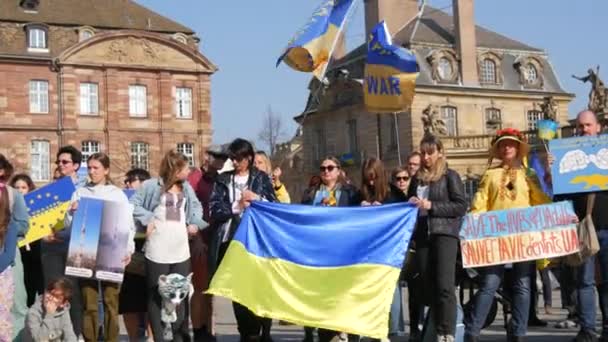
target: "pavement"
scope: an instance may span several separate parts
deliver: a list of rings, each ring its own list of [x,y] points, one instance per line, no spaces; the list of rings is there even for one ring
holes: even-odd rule
[[[577,329],[560,329],[554,328],[554,324],[566,318],[566,311],[561,308],[560,299],[558,290],[553,292],[553,314],[549,315],[545,314],[542,308],[538,308],[539,317],[549,323],[547,327],[539,328],[533,327],[529,328],[526,342],[568,342],[572,340],[577,333]],[[238,342],[239,338],[235,320],[232,309],[231,302],[225,298],[215,297],[215,323],[216,321],[215,331],[219,342]],[[302,341],[304,335],[301,327],[290,325],[280,325],[275,321],[272,328],[272,337],[275,342],[298,342]],[[480,341],[484,342],[497,341],[505,341],[504,322],[500,305],[498,309],[499,313],[494,322],[491,326],[483,330]],[[408,338],[407,335],[394,338],[391,342],[406,342]],[[129,341],[123,327],[121,327],[121,341]],[[404,296],[404,308],[407,308],[407,296]],[[406,316],[406,326],[409,326],[407,320]],[[542,305],[542,299],[540,301]]]

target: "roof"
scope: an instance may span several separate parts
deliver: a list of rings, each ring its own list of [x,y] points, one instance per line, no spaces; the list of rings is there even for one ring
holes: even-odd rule
[[[89,26],[101,28],[130,29],[163,32],[179,32],[193,34],[193,30],[161,15],[131,0],[41,0],[36,12],[26,12],[20,5],[20,0],[1,0],[0,5],[0,21],[22,22],[26,23],[35,22],[58,25]]]

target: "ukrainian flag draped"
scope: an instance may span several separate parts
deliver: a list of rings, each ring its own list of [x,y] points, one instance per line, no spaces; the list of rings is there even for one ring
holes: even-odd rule
[[[254,202],[246,212],[218,270],[212,279],[208,293],[227,297],[245,306],[258,315],[292,322],[299,325],[324,328],[378,338],[387,337],[390,306],[416,220],[418,209],[407,203],[370,207],[336,208]]]
[[[296,33],[294,37],[289,43],[283,54],[279,58],[277,62],[277,66],[283,61],[293,69],[304,72],[314,72],[319,79],[326,65],[329,61],[332,48],[341,30],[349,10],[353,4],[355,0],[323,0],[322,4],[316,9],[308,23]]]
[[[419,71],[415,56],[411,51],[396,45],[392,45],[392,40],[386,24],[383,20],[373,28],[369,42],[367,58],[365,67],[364,90],[364,100],[367,111],[372,112],[400,112],[411,106],[415,92],[415,82]]]
[[[19,242],[19,247],[21,247],[49,235],[54,232],[63,228],[65,215],[69,206],[72,195],[75,191],[75,187],[70,177],[64,177],[59,180],[29,193],[24,196],[29,216],[30,214],[29,228],[25,238]]]

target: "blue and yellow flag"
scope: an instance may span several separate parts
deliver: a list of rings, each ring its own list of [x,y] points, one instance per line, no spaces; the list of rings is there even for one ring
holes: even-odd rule
[[[558,123],[552,120],[538,120],[536,124],[539,138],[545,140],[551,140],[557,137],[557,132],[559,127]]]
[[[314,72],[316,77],[320,78],[330,58],[331,51],[341,31],[348,12],[355,0],[323,0],[322,4],[316,9],[308,23],[296,33],[294,37],[289,43],[283,54],[279,58],[277,62],[277,66],[283,61],[293,69],[304,72]]]
[[[364,100],[367,111],[372,112],[400,112],[411,106],[415,92],[415,84],[419,69],[414,53],[402,47],[392,44],[392,40],[386,24],[382,21],[374,27],[369,41],[367,58],[365,67],[364,88]]]
[[[370,207],[339,208],[254,202],[244,215],[241,223],[210,285],[209,293],[227,297],[245,306],[259,316],[279,319],[300,325],[323,328],[377,338],[387,337],[390,307],[417,216],[417,209],[408,203],[404,203]]]
[[[19,247],[21,247],[43,238],[58,230],[63,229],[65,215],[68,209],[72,195],[75,191],[75,187],[70,177],[64,177],[59,180],[29,193],[24,196],[29,216],[30,214],[29,228],[25,238],[19,242]]]

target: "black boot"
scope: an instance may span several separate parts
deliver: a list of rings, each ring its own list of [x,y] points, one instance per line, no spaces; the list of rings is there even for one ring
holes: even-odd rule
[[[464,342],[478,342],[479,340],[478,336],[476,336],[465,334],[464,337]]]

